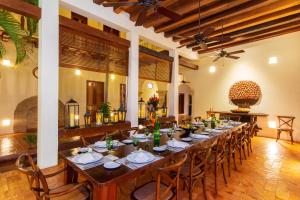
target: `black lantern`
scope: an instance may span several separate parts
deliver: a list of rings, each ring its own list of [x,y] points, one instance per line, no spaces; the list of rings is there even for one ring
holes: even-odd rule
[[[138,107],[139,105],[138,110],[138,118],[141,119],[145,119],[146,117],[146,105],[145,101],[141,98],[138,102]]]
[[[78,101],[77,103],[74,99],[70,99],[65,105],[65,128],[78,128],[79,126],[79,106]]]
[[[111,123],[118,123],[119,121],[119,113],[115,108],[111,113]]]
[[[90,111],[87,111],[84,116],[85,123],[85,127],[91,127],[91,115]]]
[[[162,110],[162,117],[167,117],[167,107],[165,105],[161,108]]]
[[[126,118],[126,111],[127,113],[125,106],[121,105],[118,111],[118,118],[119,122],[125,122]]]

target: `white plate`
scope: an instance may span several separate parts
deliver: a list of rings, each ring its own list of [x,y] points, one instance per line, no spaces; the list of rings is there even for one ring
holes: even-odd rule
[[[201,134],[192,134],[190,135],[192,138],[199,139],[205,139],[209,138],[209,136]]]
[[[133,137],[139,139],[145,139],[148,137],[146,135],[142,134],[134,134]]]
[[[115,169],[121,166],[120,165],[120,164],[115,162],[109,161],[111,162],[106,162],[104,165],[105,168],[110,169]]]
[[[155,147],[153,149],[154,151],[161,152],[165,151],[167,148],[167,146],[165,145],[157,147]]]
[[[95,147],[102,148],[106,148],[106,141],[97,141],[94,145]]]
[[[180,140],[187,142],[191,142],[192,140],[192,138],[188,137],[184,138],[183,138]]]
[[[72,158],[72,161],[78,164],[87,164],[99,161],[103,158],[103,155],[98,153],[92,152],[93,153],[89,153],[79,154],[77,155]]]
[[[133,142],[133,140],[128,139],[121,141],[125,144],[132,144]]]
[[[156,157],[150,153],[146,151],[138,151],[134,152],[127,156],[127,160],[133,163],[141,164],[151,162]]]
[[[206,135],[210,135],[210,133],[208,132],[201,132],[198,134]]]

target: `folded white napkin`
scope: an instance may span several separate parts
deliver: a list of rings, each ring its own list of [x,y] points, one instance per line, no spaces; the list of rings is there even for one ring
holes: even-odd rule
[[[211,132],[220,133],[224,132],[224,130],[222,130],[212,129]]]
[[[189,144],[185,142],[178,141],[174,139],[172,140],[167,142],[168,146],[178,148],[185,148],[189,146]]]
[[[165,129],[160,129],[160,132],[169,132],[169,129],[167,128],[163,128]]]
[[[104,148],[106,147],[106,141],[97,141],[94,145],[97,147]]]
[[[190,135],[192,138],[201,139],[205,139],[210,137],[206,135],[196,134],[192,134]]]
[[[134,159],[136,162],[144,162],[148,161],[149,158],[148,157],[144,152],[140,152],[136,153],[136,155]]]

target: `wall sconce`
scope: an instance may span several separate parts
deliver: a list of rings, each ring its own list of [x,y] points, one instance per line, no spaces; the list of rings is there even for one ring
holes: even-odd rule
[[[9,119],[3,119],[2,122],[2,126],[5,126],[6,127],[11,125],[11,120]]]
[[[216,71],[216,66],[213,65],[209,67],[209,72],[211,73],[215,73]]]
[[[275,56],[271,57],[269,59],[269,64],[277,64],[278,62],[278,58]]]
[[[274,129],[278,128],[277,127],[276,121],[268,121],[268,127]]]
[[[151,89],[153,88],[153,84],[152,83],[148,83],[147,86],[150,90]]]
[[[81,74],[81,70],[77,69],[75,71],[75,75],[80,76]]]
[[[110,76],[111,80],[115,80],[116,76],[115,78],[115,74],[111,74]]]
[[[11,61],[7,59],[3,59],[2,61],[2,65],[6,67],[11,67],[12,66]]]

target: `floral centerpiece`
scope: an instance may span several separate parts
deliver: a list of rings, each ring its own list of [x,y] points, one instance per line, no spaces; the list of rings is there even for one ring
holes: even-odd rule
[[[148,109],[150,113],[153,112],[157,111],[159,103],[159,98],[154,95],[153,97],[150,97],[147,103],[148,107]]]

